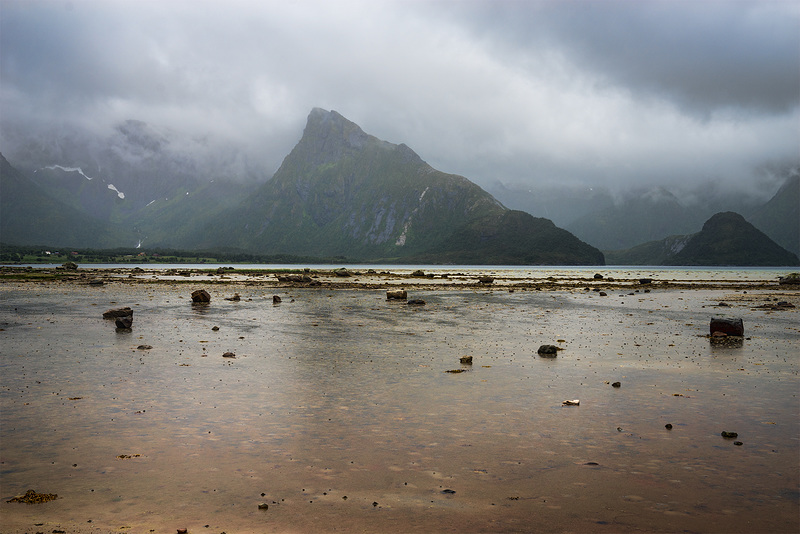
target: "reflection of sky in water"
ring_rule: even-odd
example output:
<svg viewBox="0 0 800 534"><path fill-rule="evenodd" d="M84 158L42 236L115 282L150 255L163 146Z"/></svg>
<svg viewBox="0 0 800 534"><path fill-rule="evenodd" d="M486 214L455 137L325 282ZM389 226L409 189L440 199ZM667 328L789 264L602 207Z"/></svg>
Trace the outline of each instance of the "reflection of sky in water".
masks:
<svg viewBox="0 0 800 534"><path fill-rule="evenodd" d="M798 445L798 330L795 311L767 314L736 303L728 312L744 317L748 339L740 349L715 349L704 336L721 293L684 292L595 295L587 293L452 291L422 293L424 308L386 301L383 291L282 290L280 306L256 286L241 291L242 302L224 301L224 287L213 286L210 306L192 306L186 288L106 288L3 291L0 313L3 500L29 489L60 494L60 500L33 508L2 503L3 515L19 520L52 514L48 520L153 529L171 520L237 532L260 531L265 516L255 504L276 501L266 515L275 530L331 530L334 525L383 531L423 530L524 530L533 515L557 529L741 529L756 517L772 530L797 523ZM99 316L107 308L126 305L135 308L133 332L119 333ZM566 348L554 360L536 357L536 349L547 342ZM474 356L469 373L444 373L461 367L459 356ZM723 429L739 432L740 448L718 435ZM563 399L581 399L580 407L561 407ZM221 358L225 351L236 352L236 359ZM120 461L120 454L143 456Z"/></svg>

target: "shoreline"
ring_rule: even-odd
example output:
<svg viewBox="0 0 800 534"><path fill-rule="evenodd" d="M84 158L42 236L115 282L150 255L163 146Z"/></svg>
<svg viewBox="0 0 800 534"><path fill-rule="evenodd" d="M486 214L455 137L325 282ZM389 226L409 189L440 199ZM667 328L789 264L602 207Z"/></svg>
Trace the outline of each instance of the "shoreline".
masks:
<svg viewBox="0 0 800 534"><path fill-rule="evenodd" d="M260 286L281 289L291 288L348 289L381 290L401 287L418 290L470 289L492 291L548 291L561 290L601 292L611 290L634 290L639 293L655 290L688 290L693 289L716 290L769 290L800 291L800 284L781 284L777 276L771 280L742 279L739 270L717 271L718 278L658 278L653 275L645 277L640 273L651 273L650 269L616 268L612 271L626 271L611 277L599 273L610 269L598 269L596 274L589 276L568 275L564 276L521 277L510 269L470 268L450 269L443 267L420 274L402 266L390 271L339 268L335 269L238 269L228 266L206 269L144 269L140 267L87 268L68 270L62 267L50 268L15 267L8 265L0 267L0 282L51 282L76 285L189 284L227 285L245 287ZM670 271L657 273L662 276Z"/></svg>

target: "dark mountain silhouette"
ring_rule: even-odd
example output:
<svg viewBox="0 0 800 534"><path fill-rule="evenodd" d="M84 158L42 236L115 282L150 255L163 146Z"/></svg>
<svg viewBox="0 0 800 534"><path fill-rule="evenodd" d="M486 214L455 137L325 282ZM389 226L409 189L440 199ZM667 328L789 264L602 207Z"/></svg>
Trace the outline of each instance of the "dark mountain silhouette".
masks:
<svg viewBox="0 0 800 534"><path fill-rule="evenodd" d="M701 232L683 236L674 236L661 240L646 243L627 250L607 253L610 263L624 265L676 265L699 266L791 266L800 265L797 255L783 248L735 212L722 212L714 215L704 224Z"/></svg>

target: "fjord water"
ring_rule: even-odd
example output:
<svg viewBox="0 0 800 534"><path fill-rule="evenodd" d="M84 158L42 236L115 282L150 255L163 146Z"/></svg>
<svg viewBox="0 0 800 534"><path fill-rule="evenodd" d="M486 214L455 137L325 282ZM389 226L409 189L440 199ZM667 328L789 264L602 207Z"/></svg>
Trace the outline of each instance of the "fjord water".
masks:
<svg viewBox="0 0 800 534"><path fill-rule="evenodd" d="M798 529L799 363L800 332L795 311L775 312L755 308L766 296L738 291L613 292L605 299L592 292L493 291L464 289L418 291L425 307L386 301L385 291L243 287L239 303L222 299L233 291L214 286L211 305L191 305L188 285L125 286L0 285L0 318L2 521L9 533L67 525L70 532L169 532L185 527L191 532L317 532L321 531L430 532L622 532L626 531L789 532ZM713 346L707 337L708 321L723 298L732 305L724 311L744 318L747 338L740 347ZM135 309L132 332L119 332L100 316L105 309L122 306ZM31 488L60 498L38 506L4 502ZM535 349L548 342L564 348L555 359L538 357ZM737 431L741 446L720 436L721 431ZM580 399L580 406L561 406L566 399ZM458 360L473 355L471 367Z"/></svg>

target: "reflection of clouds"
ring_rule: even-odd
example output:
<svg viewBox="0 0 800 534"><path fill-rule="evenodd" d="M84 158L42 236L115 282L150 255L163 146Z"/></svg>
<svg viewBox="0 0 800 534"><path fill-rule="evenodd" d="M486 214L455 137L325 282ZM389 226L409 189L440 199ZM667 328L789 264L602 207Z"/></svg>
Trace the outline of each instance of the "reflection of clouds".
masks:
<svg viewBox="0 0 800 534"><path fill-rule="evenodd" d="M16 429L4 435L4 448L14 458L3 481L17 485L38 477L58 483L65 493L109 483L103 473L114 469L114 492L130 499L131 517L151 513L166 487L180 487L229 525L241 518L241 510L227 512L220 507L221 492L238 497L262 490L289 501L304 489L315 503L329 496L338 503L389 502L387 494L400 488L404 505L417 502L427 510L442 489L453 487L465 506L483 506L500 496L564 494L588 479L587 461L614 468L621 484L587 486L598 506L614 506L646 472L648 485L636 485L648 500L686 502L686 494L721 502L779 493L787 479L768 475L780 472L788 454L796 456L796 372L792 315L776 315L761 323L746 352L717 349L696 333L707 325L702 305L709 301L709 291L660 292L612 302L576 292L481 292L452 290L425 292L425 315L385 301L385 292L292 289L280 307L272 307L271 295L245 294L239 304L216 300L200 310L187 301L185 288L160 287L148 302L139 286L124 290L129 303L137 304L134 336L116 336L112 326L98 318L98 293L69 288L69 308L58 308L59 317L77 317L86 326L76 330L73 320L53 320L52 308L24 304L49 295L11 294L0 311L0 323L14 319L24 324L4 331L0 383L8 393L0 398L3 427ZM730 456L695 446L724 429L737 430L747 444L765 443L781 453L755 455L736 469L743 484L708 486L708 472L729 472ZM536 358L537 346L562 339L565 348L553 361ZM523 521L532 515L522 499L502 511ZM470 372L446 374L466 355L474 357ZM114 455L143 453L140 463L120 463ZM561 410L561 401L580 397L580 408ZM764 312L742 309L748 325ZM99 464L96 472L60 468ZM226 349L237 353L236 360L222 360ZM154 347L148 351L134 350L142 341ZM619 390L605 382L612 379L623 382ZM676 425L671 434L662 429L666 422Z"/></svg>

